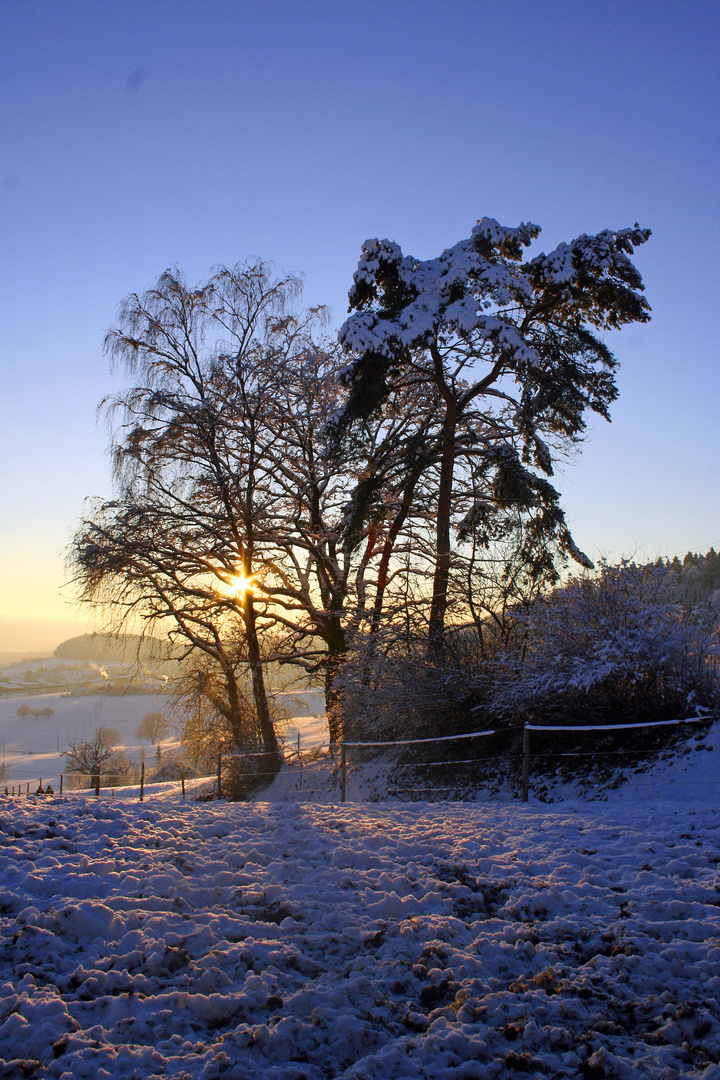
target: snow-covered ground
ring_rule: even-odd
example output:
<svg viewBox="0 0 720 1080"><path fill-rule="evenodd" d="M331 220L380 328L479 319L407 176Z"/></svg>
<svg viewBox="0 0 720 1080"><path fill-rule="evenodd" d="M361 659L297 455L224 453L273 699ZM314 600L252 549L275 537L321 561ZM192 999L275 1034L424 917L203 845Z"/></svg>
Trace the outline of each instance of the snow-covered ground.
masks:
<svg viewBox="0 0 720 1080"><path fill-rule="evenodd" d="M664 1080L686 1077L720 1080L720 722L686 754L656 762L625 784L578 798L578 788L551 784L552 803L520 805L511 785L495 803L481 790L478 803L367 803L383 794L383 755L364 767L348 752L348 804L339 805L338 762L320 749L328 738L322 715L289 720L286 754L300 731L304 765L289 764L257 802L235 804L181 800L179 782L150 786L141 805L134 787L108 797L0 798L0 1079L235 1080L391 1080L402 1077L459 1080L511 1077ZM94 714L93 698L62 699L63 708L86 708L85 724L135 728L152 698L105 699L101 708L139 706L139 715ZM214 782L188 781L188 797ZM288 707L310 711L311 699ZM48 725L70 719L60 710Z"/></svg>
<svg viewBox="0 0 720 1080"><path fill-rule="evenodd" d="M130 803L74 798L1 802L0 893L0 1077L149 1079L286 1080L513 1077L658 1078L720 1076L720 823L716 813L668 804L486 807L466 804L369 805Z"/></svg>

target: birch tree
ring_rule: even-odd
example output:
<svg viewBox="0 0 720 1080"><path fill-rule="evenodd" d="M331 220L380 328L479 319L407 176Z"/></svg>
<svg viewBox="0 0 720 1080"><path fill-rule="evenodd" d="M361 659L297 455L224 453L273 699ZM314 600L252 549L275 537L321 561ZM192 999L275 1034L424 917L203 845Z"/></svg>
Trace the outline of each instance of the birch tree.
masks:
<svg viewBox="0 0 720 1080"><path fill-rule="evenodd" d="M214 703L234 731L238 747L244 745L247 729L241 682L249 669L260 736L271 766L280 767L280 757L265 685L261 639L262 603L258 604L254 582L262 576L262 543L277 495L272 480L269 448L273 433L264 421L272 405L272 388L266 377L269 356L277 367L288 363L303 326L295 319L293 333L288 333L287 311L299 295L300 283L293 277L273 278L269 266L259 262L218 269L208 281L193 289L178 271L166 271L152 290L125 298L117 325L106 334L106 349L114 363L131 379L130 387L102 404L111 424L116 499L95 501L77 528L70 552L70 565L81 599L99 605L116 629L163 627L185 656L195 651L209 658L221 672L224 691Z"/></svg>

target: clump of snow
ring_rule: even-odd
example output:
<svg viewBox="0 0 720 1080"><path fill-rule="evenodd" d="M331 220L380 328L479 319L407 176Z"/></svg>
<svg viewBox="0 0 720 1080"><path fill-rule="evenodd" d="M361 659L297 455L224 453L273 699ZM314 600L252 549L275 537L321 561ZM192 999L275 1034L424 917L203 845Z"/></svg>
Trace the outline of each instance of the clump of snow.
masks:
<svg viewBox="0 0 720 1080"><path fill-rule="evenodd" d="M523 223L517 228L502 227L495 219L484 217L474 226L470 237L443 251L439 257L423 261L407 254L393 241L374 239L365 240L349 297L351 307L360 307L341 327L338 339L348 353L374 353L391 358L399 345L408 348L423 347L434 334L449 331L487 341L521 366L536 367L541 360L533 344L515 325L515 309L530 301L536 288L561 288L564 302L581 308L577 285L587 276L617 278L625 283L642 289L640 278L628 256L651 236L649 230L634 228L616 231L604 230L596 236L581 235L569 244L562 243L548 255L542 253L523 265L521 248L529 246L541 231L538 225ZM399 315L366 309L365 290L387 282L397 282L405 290L406 300ZM650 307L642 297L636 297L641 312L647 313ZM609 325L617 325L617 316L611 311L606 316Z"/></svg>

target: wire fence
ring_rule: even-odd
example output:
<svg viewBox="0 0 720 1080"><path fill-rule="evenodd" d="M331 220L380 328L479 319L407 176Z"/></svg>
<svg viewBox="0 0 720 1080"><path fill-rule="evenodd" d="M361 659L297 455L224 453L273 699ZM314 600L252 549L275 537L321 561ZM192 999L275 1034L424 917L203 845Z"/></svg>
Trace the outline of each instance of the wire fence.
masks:
<svg viewBox="0 0 720 1080"><path fill-rule="evenodd" d="M543 725L526 723L523 728L523 763L521 800L527 803L529 796L530 757L561 760L568 757L579 758L631 757L660 755L667 752L666 748L655 750L651 748L628 750L600 750L594 747L587 751L560 751L540 753L531 749L533 735L544 733L556 733L596 734L602 732L663 729L689 724L707 723L716 719L714 715L705 714L660 721L652 721L605 725ZM711 782L720 783L720 780Z"/></svg>
<svg viewBox="0 0 720 1080"><path fill-rule="evenodd" d="M372 750L384 752L401 748L447 744L498 737L504 738L523 732L523 755L507 751L476 756L441 758L436 754L432 760L392 761L392 770L412 769L417 771L475 765L489 761L508 763L522 761L521 800L526 803L529 797L531 760L654 758L668 754L668 747L633 749L546 750L538 748L537 741L546 735L557 734L593 735L601 733L659 729L714 722L719 716L707 714L661 721L594 725L554 725L528 724L443 736L388 740L353 740L280 750L280 762L270 769L242 767L278 755L273 751L253 751L245 753L219 754L214 775L192 779L191 788L215 783L218 798L223 794L223 764L227 773L229 766L234 780L242 783L276 777L283 767L296 773L296 789L311 794L325 789L305 788L304 773L316 770L332 771L331 781L338 792L341 804L347 802L348 778L377 768L377 762L349 761L349 752ZM116 788L102 787L97 776L92 787L69 789L61 774L58 786L44 789L42 777L37 782L25 780L0 786L6 797L38 795L100 795L101 790L114 796ZM176 781L146 782L143 761L139 785L117 788L128 799L132 790L141 802L147 794L176 791L185 797L187 776L181 775ZM458 783L443 784L440 776L437 783L425 785L417 783L403 787L402 791L408 794L431 791L436 793L458 791ZM719 779L673 779L672 784L682 786L699 785L705 787L720 784ZM651 783L635 782L638 787L650 787Z"/></svg>
<svg viewBox="0 0 720 1080"><path fill-rule="evenodd" d="M676 726L683 724L705 722L713 716L696 716L688 718L680 718L664 721L653 721L625 724L603 725L545 725L525 724L523 729L528 731L583 732L592 732L618 730L640 729Z"/></svg>
<svg viewBox="0 0 720 1080"><path fill-rule="evenodd" d="M353 772L358 773L375 768L375 763L348 762L348 751L353 749L405 747L425 743L441 744L466 739L478 739L496 735L507 736L522 731L523 736L521 800L527 803L529 796L531 759L554 760L568 758L578 759L655 757L667 754L667 748L656 749L604 750L594 747L589 750L540 751L532 745L542 733L591 734L647 729L678 727L687 724L709 723L719 717L707 714L661 721L593 725L544 725L527 723L521 726L509 726L500 730L488 729L459 735L400 740L374 741L349 741L341 745L340 786L341 803L347 801L348 777ZM507 762L520 760L520 755L506 752L500 754L426 761L394 761L392 768L422 770L430 768L444 768L477 764L491 760ZM422 791L452 791L457 789L457 784L444 787L440 783L427 787L414 785L405 789L409 794ZM693 779L673 782L686 786L697 783L704 786L720 784L720 780Z"/></svg>
<svg viewBox="0 0 720 1080"><path fill-rule="evenodd" d="M141 801L154 794L166 795L175 790L184 798L187 790L218 782L218 771L222 769L222 764L233 760L258 759L274 756L274 752L262 751L246 751L236 754L221 754L207 762L207 775L198 777L192 769L172 780L163 778L156 780L150 771L146 776L145 760L131 762L131 771L135 771L135 783L125 784L119 776L111 783L106 772L100 776L84 774L53 772L27 780L27 774L21 779L8 780L5 775L0 774L0 797L12 798L51 795L89 797L102 795L109 797L135 798ZM297 747L287 743L279 749L284 763L300 767L301 771L326 764L321 760L313 760L326 752L333 754L336 748L329 744L313 744L301 748L299 735ZM275 777L277 770L249 770L236 770L235 776L258 777ZM13 749L11 757L46 757L46 753ZM219 795L221 788L219 784L217 790Z"/></svg>

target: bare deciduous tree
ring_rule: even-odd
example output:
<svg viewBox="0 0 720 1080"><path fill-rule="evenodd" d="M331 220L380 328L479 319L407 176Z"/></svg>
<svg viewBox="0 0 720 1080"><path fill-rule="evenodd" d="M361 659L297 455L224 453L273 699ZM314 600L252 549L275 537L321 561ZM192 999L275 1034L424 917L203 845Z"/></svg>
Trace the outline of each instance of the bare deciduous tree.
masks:
<svg viewBox="0 0 720 1080"><path fill-rule="evenodd" d="M192 290L178 272L163 274L155 290L125 300L118 326L107 335L107 351L133 377L136 384L105 404L113 426L116 500L95 503L75 534L69 562L81 596L109 613L116 629L144 624L147 632L162 623L187 657L201 653L216 671L203 677L217 711L229 721L238 748L248 743L243 683L249 671L257 721L265 751L281 764L262 666L272 658L324 674L329 702L336 672L345 654L347 626L363 607L369 566L381 556L374 607L379 610L397 530L392 523L405 513L395 494L399 475L407 483L399 463L413 437L417 418L378 419L355 434L344 454L329 457L325 422L340 404L337 350L315 340L323 312L291 310L299 289L295 278L273 279L264 263L218 270L204 286ZM198 666L193 659L187 668L192 681Z"/></svg>
<svg viewBox="0 0 720 1080"><path fill-rule="evenodd" d="M161 624L185 654L200 653L215 665L223 681L224 711L240 744L243 734L240 681L250 671L257 722L270 763L280 768L280 754L268 706L254 581L263 574L260 541L274 499L268 445L272 433L262 423L273 390L265 378L268 356L282 362L292 355L305 324L286 322L286 307L297 297L299 282L291 277L274 279L265 263L220 268L206 284L193 290L178 272L166 272L152 291L125 299L117 326L108 333L105 345L113 360L137 381L130 389L104 403L113 427L115 475L119 498L95 504L77 531L69 559L82 599L102 606L118 629L142 625L147 631Z"/></svg>
<svg viewBox="0 0 720 1080"><path fill-rule="evenodd" d="M331 738L335 743L342 737L335 707L335 681L356 628L364 621L379 619L392 556L410 505L403 490L409 485L404 466L407 456L414 454L425 417L409 410L405 416L381 415L354 431L352 438L332 454L326 421L341 406L343 396L338 380L338 350L311 348L294 365L274 370L276 411L271 420L275 436L269 448L278 498L266 543L273 556L267 560L255 594L266 599L275 622L277 658L323 674Z"/></svg>
<svg viewBox="0 0 720 1080"><path fill-rule="evenodd" d="M153 712L145 714L137 728L136 737L142 741L149 741L153 746L157 742L166 737L170 730L170 725L166 717L161 712Z"/></svg>
<svg viewBox="0 0 720 1080"><path fill-rule="evenodd" d="M100 727L94 731L92 739L75 742L70 742L70 750L64 753L67 771L90 776L99 782L101 775L108 772L121 775L128 771L130 765L124 754L117 750L115 744L120 741L120 735L114 728Z"/></svg>

